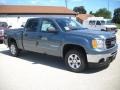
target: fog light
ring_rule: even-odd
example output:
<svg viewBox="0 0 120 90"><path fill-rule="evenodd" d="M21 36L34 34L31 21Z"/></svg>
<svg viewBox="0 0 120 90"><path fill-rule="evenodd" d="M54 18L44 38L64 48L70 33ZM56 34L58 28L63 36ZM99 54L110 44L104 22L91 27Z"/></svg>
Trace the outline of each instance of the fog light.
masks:
<svg viewBox="0 0 120 90"><path fill-rule="evenodd" d="M99 62L100 64L106 61L105 60L104 58L100 59Z"/></svg>

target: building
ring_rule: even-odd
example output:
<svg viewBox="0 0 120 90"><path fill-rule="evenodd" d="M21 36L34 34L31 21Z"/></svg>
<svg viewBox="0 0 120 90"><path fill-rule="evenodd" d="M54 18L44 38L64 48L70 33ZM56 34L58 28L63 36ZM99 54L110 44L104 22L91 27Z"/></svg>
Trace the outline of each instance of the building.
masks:
<svg viewBox="0 0 120 90"><path fill-rule="evenodd" d="M94 17L94 15L88 14L78 14L76 17L77 21L81 23L82 24L84 20L86 20L90 17Z"/></svg>
<svg viewBox="0 0 120 90"><path fill-rule="evenodd" d="M47 16L49 17L52 16L50 17L54 16L59 17L57 16L62 17L75 17L76 13L75 12L64 7L50 6L33 6L17 5L0 5L0 21L4 21L8 22L9 25L16 28L21 26L22 24L26 22L27 19L31 17L31 18L34 17L42 17L40 16L44 17L48 17Z"/></svg>

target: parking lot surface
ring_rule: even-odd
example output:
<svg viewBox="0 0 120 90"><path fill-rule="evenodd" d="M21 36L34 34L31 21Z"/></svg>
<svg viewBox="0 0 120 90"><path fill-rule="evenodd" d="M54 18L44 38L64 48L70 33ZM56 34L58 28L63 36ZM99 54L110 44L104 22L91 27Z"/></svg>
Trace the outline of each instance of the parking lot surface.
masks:
<svg viewBox="0 0 120 90"><path fill-rule="evenodd" d="M82 73L74 73L66 70L64 63L64 61L59 58L51 56L39 54L38 53L26 52L22 52L20 56L18 57L12 57L9 52L7 47L5 45L1 44L0 47L0 90L120 90L120 32L118 32L117 35L118 40L117 40L119 48L118 47L118 52L117 57L110 65L109 67L102 69L103 68L95 69L89 69Z"/></svg>

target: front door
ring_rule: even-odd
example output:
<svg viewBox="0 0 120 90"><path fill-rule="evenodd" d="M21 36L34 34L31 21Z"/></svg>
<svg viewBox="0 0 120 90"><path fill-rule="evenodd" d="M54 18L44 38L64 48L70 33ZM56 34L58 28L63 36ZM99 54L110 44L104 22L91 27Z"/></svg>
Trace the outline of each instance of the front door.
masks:
<svg viewBox="0 0 120 90"><path fill-rule="evenodd" d="M58 56L60 56L61 50L62 39L60 38L62 38L60 34L59 30L57 26L54 22L55 21L53 21L49 19L43 19L41 25L41 34L42 32L40 43L39 41L41 49L45 52L44 53L51 55ZM49 27L54 27L55 29L58 33L50 32L48 30Z"/></svg>

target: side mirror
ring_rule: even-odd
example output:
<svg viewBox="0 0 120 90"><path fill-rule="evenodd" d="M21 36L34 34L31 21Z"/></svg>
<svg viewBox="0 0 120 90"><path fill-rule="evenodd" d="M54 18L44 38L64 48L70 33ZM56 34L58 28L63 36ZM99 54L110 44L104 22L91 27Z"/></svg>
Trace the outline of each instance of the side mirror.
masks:
<svg viewBox="0 0 120 90"><path fill-rule="evenodd" d="M11 28L13 26L8 26L8 28Z"/></svg>
<svg viewBox="0 0 120 90"><path fill-rule="evenodd" d="M48 27L47 30L49 33L57 33L58 31L53 27Z"/></svg>
<svg viewBox="0 0 120 90"><path fill-rule="evenodd" d="M24 28L26 26L22 25L20 26Z"/></svg>

